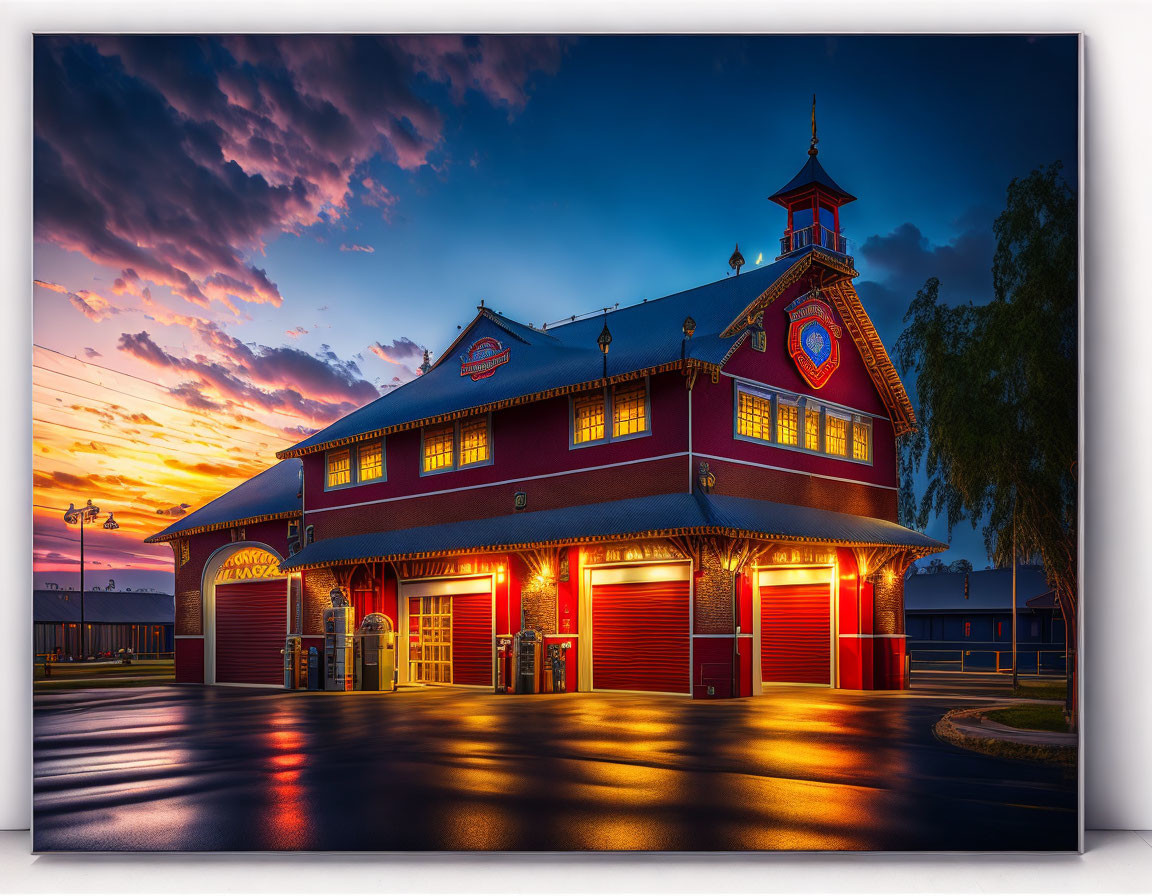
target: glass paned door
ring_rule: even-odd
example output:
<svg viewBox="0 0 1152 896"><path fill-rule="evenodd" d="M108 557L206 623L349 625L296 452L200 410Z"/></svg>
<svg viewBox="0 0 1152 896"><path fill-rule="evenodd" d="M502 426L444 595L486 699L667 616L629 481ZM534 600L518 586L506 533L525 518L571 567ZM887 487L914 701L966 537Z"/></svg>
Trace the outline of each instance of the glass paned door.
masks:
<svg viewBox="0 0 1152 896"><path fill-rule="evenodd" d="M414 682L441 683L452 683L452 637L451 596L409 597L408 619L409 637L409 680Z"/></svg>

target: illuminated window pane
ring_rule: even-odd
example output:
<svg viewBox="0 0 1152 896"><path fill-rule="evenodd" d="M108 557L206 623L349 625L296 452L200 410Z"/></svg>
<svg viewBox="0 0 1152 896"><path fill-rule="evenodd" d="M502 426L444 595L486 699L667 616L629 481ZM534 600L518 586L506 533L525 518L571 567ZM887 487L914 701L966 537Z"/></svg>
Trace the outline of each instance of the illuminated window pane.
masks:
<svg viewBox="0 0 1152 896"><path fill-rule="evenodd" d="M438 471L452 468L454 464L454 424L438 427L429 427L424 430L424 449L423 468L425 473Z"/></svg>
<svg viewBox="0 0 1152 896"><path fill-rule="evenodd" d="M786 404L778 400L777 409L777 441L783 445L796 445L798 440L798 406Z"/></svg>
<svg viewBox="0 0 1152 896"><path fill-rule="evenodd" d="M370 443L359 447L358 453L358 474L360 483L383 478L383 454L382 443Z"/></svg>
<svg viewBox="0 0 1152 896"><path fill-rule="evenodd" d="M870 460L870 448L871 436L869 423L854 419L852 426L853 442L853 451L852 455L854 459L865 461Z"/></svg>
<svg viewBox="0 0 1152 896"><path fill-rule="evenodd" d="M847 440L848 420L826 413L825 438L825 449L828 454L846 456L847 452Z"/></svg>
<svg viewBox="0 0 1152 896"><path fill-rule="evenodd" d="M769 398L753 393L741 390L738 394L738 415L737 430L739 435L766 441L771 441L771 403Z"/></svg>
<svg viewBox="0 0 1152 896"><path fill-rule="evenodd" d="M349 448L330 452L327 457L327 487L331 488L349 484L351 472L350 453Z"/></svg>
<svg viewBox="0 0 1152 896"><path fill-rule="evenodd" d="M809 450L816 451L820 451L820 412L818 408L814 408L808 407L805 412L805 448Z"/></svg>
<svg viewBox="0 0 1152 896"><path fill-rule="evenodd" d="M647 417L645 388L643 384L634 386L618 387L614 393L613 416L613 432L616 437L645 432L647 428Z"/></svg>
<svg viewBox="0 0 1152 896"><path fill-rule="evenodd" d="M594 393L578 397L573 402L573 436L575 444L579 444L601 440L605 437L605 409L603 393Z"/></svg>
<svg viewBox="0 0 1152 896"><path fill-rule="evenodd" d="M486 462L489 458L488 431L488 422L487 417L478 417L463 422L460 427L460 466Z"/></svg>

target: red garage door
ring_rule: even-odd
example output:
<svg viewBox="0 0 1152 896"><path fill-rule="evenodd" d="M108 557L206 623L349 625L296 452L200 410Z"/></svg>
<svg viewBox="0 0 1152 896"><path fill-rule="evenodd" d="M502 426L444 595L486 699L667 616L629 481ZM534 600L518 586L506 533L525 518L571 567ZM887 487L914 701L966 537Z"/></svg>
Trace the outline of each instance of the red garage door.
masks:
<svg viewBox="0 0 1152 896"><path fill-rule="evenodd" d="M227 683L283 684L283 656L287 627L287 580L277 580L236 584L221 584L216 586L216 682Z"/></svg>
<svg viewBox="0 0 1152 896"><path fill-rule="evenodd" d="M592 687L599 689L688 693L690 689L689 582L677 581L592 585Z"/></svg>
<svg viewBox="0 0 1152 896"><path fill-rule="evenodd" d="M452 595L452 679L454 684L492 686L494 641L492 625L492 593Z"/></svg>
<svg viewBox="0 0 1152 896"><path fill-rule="evenodd" d="M770 585L761 587L761 681L824 684L831 684L831 585L826 582L815 584Z"/></svg>

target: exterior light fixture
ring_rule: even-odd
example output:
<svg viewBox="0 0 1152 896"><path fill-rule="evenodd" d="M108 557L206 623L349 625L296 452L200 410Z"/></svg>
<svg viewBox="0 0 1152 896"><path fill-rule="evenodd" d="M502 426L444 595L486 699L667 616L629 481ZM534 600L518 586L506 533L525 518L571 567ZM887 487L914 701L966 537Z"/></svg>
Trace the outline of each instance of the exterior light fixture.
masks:
<svg viewBox="0 0 1152 896"><path fill-rule="evenodd" d="M607 356L612 339L612 335L607 325L606 316L607 312L605 310L605 321L604 326L597 340L597 344L601 351L603 358L603 375L606 380L607 377Z"/></svg>
<svg viewBox="0 0 1152 896"><path fill-rule="evenodd" d="M85 524L92 524L100 517L100 509L89 498L83 507L77 509L72 502L62 516L64 521L67 525L80 524L80 555L79 559L80 569L80 635L79 650L81 661L86 657L86 635L90 628L85 622L84 549L84 540ZM113 530L119 528L110 514L104 525L105 529Z"/></svg>
<svg viewBox="0 0 1152 896"><path fill-rule="evenodd" d="M682 325L682 331L685 337L682 339L681 356L682 363L686 356L686 342L691 339L696 329L696 323L691 316L687 316Z"/></svg>
<svg viewBox="0 0 1152 896"><path fill-rule="evenodd" d="M499 565L497 568L496 579L497 583L501 584L505 582L505 569L503 565Z"/></svg>

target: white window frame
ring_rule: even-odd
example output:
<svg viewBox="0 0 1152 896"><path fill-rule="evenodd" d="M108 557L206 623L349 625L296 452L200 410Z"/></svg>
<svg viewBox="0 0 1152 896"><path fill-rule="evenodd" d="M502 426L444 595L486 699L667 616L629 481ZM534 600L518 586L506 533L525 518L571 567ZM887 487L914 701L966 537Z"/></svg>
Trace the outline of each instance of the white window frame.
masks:
<svg viewBox="0 0 1152 896"><path fill-rule="evenodd" d="M494 454L492 413L476 414L453 421L452 456L452 464L436 470L426 471L424 467L425 455L425 432L428 427L421 427L420 438L420 448L418 460L420 477L433 476L491 465L494 463ZM463 423L479 418L483 417L486 423L488 456L485 460L464 464L459 463L461 428ZM438 428L447 424L438 424L430 428Z"/></svg>
<svg viewBox="0 0 1152 896"><path fill-rule="evenodd" d="M732 434L735 440L841 461L872 467L875 451L875 416L842 406L830 403L816 397L796 393L733 377ZM741 392L767 399L771 402L770 438L764 439L739 433L739 404ZM797 444L790 445L778 442L778 406L781 401L797 407ZM829 414L847 421L846 454L841 455L827 452L826 421ZM853 422L861 422L869 427L869 455L867 459L859 459L852 456L852 426ZM820 412L820 450L807 449L806 444L806 415L810 404Z"/></svg>
<svg viewBox="0 0 1152 896"><path fill-rule="evenodd" d="M569 449L574 450L651 436L653 427L651 393L649 376L644 376L643 382L646 428L641 431L618 436L614 432L614 398L616 390L621 387L632 387L638 381L630 380L603 387L599 390L601 394L604 410L604 438L579 443L575 442L576 425L575 420L575 400L598 390L587 390L569 395Z"/></svg>
<svg viewBox="0 0 1152 896"><path fill-rule="evenodd" d="M331 449L324 452L324 468L323 473L324 491L337 491L354 487L364 484L375 484L387 482L387 461L386 438L380 438ZM359 450L361 445L379 444L381 451L381 476L372 479L360 480L359 475ZM345 450L349 451L349 460L350 466L348 483L334 486L329 485L329 454Z"/></svg>

